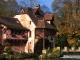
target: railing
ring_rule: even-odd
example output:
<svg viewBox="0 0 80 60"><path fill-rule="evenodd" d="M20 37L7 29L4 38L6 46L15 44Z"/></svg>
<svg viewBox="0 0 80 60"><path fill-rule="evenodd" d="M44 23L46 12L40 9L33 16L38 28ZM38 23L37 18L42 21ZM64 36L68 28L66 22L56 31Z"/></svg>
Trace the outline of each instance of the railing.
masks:
<svg viewBox="0 0 80 60"><path fill-rule="evenodd" d="M5 32L6 36L6 39L10 39L21 40L28 40L28 32L26 31L20 31L20 32L17 30L18 31L14 30L16 31L12 30L14 31L10 30L6 30L6 34Z"/></svg>
<svg viewBox="0 0 80 60"><path fill-rule="evenodd" d="M29 38L25 36L24 37L20 35L15 35L15 37L11 36L11 34L9 35L7 35L6 39L10 39L21 40L27 40Z"/></svg>

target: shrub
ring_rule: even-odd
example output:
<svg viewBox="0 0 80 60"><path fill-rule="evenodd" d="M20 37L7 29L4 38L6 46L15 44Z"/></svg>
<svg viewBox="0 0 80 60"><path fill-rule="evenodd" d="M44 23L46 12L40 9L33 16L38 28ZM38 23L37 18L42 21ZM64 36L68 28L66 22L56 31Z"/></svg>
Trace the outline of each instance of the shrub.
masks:
<svg viewBox="0 0 80 60"><path fill-rule="evenodd" d="M59 47L57 47L51 50L48 50L46 54L43 54L43 53L38 57L41 58L49 58L60 57L62 53L61 52Z"/></svg>
<svg viewBox="0 0 80 60"><path fill-rule="evenodd" d="M47 53L47 58L52 58L52 53Z"/></svg>
<svg viewBox="0 0 80 60"><path fill-rule="evenodd" d="M35 58L36 56L36 55L32 53L28 53L22 52L24 53L16 53L14 54L14 58Z"/></svg>
<svg viewBox="0 0 80 60"><path fill-rule="evenodd" d="M57 46L61 46L59 47L67 46L67 35L65 34L60 34L62 35L58 35L56 38L56 43L55 41L56 45Z"/></svg>
<svg viewBox="0 0 80 60"><path fill-rule="evenodd" d="M59 57L61 53L60 49L56 48L52 49L52 56L55 57Z"/></svg>
<svg viewBox="0 0 80 60"><path fill-rule="evenodd" d="M9 54L12 54L12 50L10 46L8 46L7 48L6 46L6 51L5 52Z"/></svg>

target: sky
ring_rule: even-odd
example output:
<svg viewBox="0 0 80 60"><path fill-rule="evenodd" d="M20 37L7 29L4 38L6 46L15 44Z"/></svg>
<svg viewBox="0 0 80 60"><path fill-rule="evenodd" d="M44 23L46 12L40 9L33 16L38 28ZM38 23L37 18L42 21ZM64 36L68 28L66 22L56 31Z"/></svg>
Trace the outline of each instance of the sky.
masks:
<svg viewBox="0 0 80 60"><path fill-rule="evenodd" d="M38 0L41 6L42 5L46 5L51 11L51 5L53 1L54 0Z"/></svg>
<svg viewBox="0 0 80 60"><path fill-rule="evenodd" d="M40 4L41 6L45 5L50 9L48 10L52 11L51 6L51 5L54 0L36 0L39 2L36 4ZM19 4L20 2L21 1L25 1L26 3L26 0L17 0Z"/></svg>

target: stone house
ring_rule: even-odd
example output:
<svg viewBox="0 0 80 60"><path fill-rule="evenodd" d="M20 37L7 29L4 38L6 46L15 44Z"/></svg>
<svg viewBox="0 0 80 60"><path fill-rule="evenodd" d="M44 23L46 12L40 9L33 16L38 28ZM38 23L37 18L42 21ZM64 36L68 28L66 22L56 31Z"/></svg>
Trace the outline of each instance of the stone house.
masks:
<svg viewBox="0 0 80 60"><path fill-rule="evenodd" d="M0 33L1 31L0 35L1 45L10 46L11 46L12 50L16 52L22 52L20 51L30 53L34 53L38 50L47 49L48 47L53 48L55 47L55 35L57 31L56 27L53 23L54 19L54 15L52 14L46 14L40 9L40 5L36 5L35 8L31 8L27 7L28 8L23 8L20 13L16 14L13 18L7 17L2 17L1 15L0 20ZM35 44L35 40L38 39L35 37L39 37L41 38L37 40L40 41L42 41L37 44Z"/></svg>

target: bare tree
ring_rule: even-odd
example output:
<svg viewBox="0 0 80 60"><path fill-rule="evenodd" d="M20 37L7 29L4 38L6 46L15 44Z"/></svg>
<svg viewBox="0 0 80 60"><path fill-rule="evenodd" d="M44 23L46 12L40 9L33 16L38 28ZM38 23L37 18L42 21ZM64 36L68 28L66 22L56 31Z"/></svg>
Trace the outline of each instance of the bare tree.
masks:
<svg viewBox="0 0 80 60"><path fill-rule="evenodd" d="M42 5L44 6L41 6L41 11L42 9L44 13L51 13L49 9L46 5Z"/></svg>
<svg viewBox="0 0 80 60"><path fill-rule="evenodd" d="M33 8L37 3L37 0L23 0L25 1L21 1L21 5L24 5L25 8L26 6L29 7Z"/></svg>
<svg viewBox="0 0 80 60"><path fill-rule="evenodd" d="M12 17L18 12L19 12L22 7L23 6L18 5L17 1L15 0L0 0L0 15L5 16Z"/></svg>

